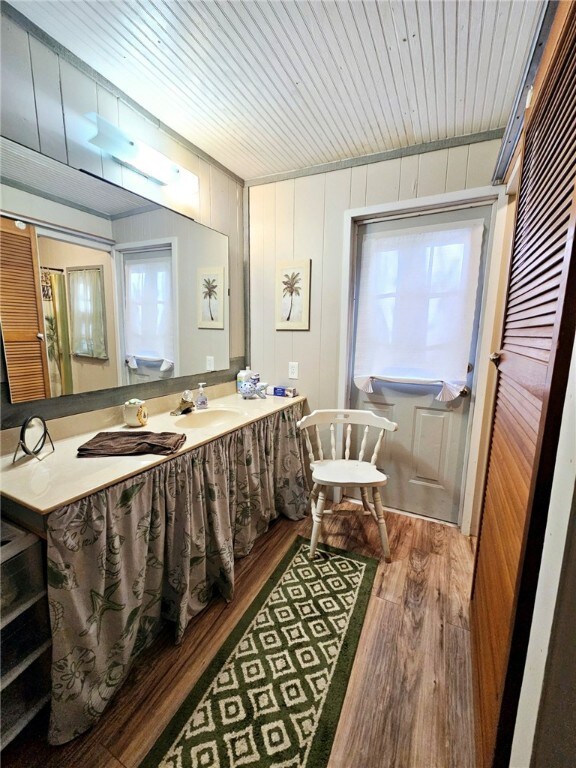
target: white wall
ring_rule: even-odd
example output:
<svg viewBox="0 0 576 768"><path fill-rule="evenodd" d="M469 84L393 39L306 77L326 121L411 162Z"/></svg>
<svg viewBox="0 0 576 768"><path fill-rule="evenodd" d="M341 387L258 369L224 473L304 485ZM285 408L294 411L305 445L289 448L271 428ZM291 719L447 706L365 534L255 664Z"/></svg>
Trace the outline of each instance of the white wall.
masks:
<svg viewBox="0 0 576 768"><path fill-rule="evenodd" d="M340 299L342 275L344 210L489 185L501 141L490 141L446 149L315 175L249 187L250 295L251 346L249 363L270 383L288 383L288 361L298 361L300 378L295 384L300 392L307 395L310 408L333 407L337 404L339 344L341 325L348 318L340 316ZM312 259L310 318L310 331L274 331L274 288L276 263L303 259Z"/></svg>
<svg viewBox="0 0 576 768"><path fill-rule="evenodd" d="M237 178L195 153L112 92L27 32L5 15L0 28L2 61L0 107L1 133L6 137L76 168L81 168L191 217L204 224L229 236L230 266L230 355L236 357L244 354L244 290L242 208L242 185ZM168 156L183 167L199 176L199 199L177 199L168 187L162 187L119 165L87 141L94 134L95 128L84 116L90 112L96 112L110 122Z"/></svg>

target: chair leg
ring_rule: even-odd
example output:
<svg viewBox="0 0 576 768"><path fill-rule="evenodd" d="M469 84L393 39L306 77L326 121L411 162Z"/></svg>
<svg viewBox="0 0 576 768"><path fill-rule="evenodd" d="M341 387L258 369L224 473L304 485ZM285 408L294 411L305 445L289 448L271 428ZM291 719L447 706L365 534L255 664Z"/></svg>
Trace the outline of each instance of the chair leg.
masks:
<svg viewBox="0 0 576 768"><path fill-rule="evenodd" d="M360 489L361 493L362 502L364 510L364 515L374 515L374 511L368 499L368 494L367 489L363 487Z"/></svg>
<svg viewBox="0 0 576 768"><path fill-rule="evenodd" d="M313 513L318 496L318 483L314 483L312 490L310 494L309 501L312 514Z"/></svg>
<svg viewBox="0 0 576 768"><path fill-rule="evenodd" d="M385 560L389 564L391 561L389 543L380 493L378 487L373 487L373 493L374 505L377 519L380 537Z"/></svg>
<svg viewBox="0 0 576 768"><path fill-rule="evenodd" d="M310 553L309 558L310 560L314 559L321 527L322 516L324 511L325 501L325 487L321 485L318 489L315 485L311 497L312 501L311 508L312 510L313 526L311 538Z"/></svg>

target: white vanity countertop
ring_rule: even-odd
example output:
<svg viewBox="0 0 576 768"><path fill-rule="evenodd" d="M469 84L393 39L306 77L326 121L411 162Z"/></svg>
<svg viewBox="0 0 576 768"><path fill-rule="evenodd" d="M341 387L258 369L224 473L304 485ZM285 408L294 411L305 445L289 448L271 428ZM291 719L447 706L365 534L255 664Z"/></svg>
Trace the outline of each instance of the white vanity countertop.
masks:
<svg viewBox="0 0 576 768"><path fill-rule="evenodd" d="M151 415L146 426L141 428L130 428L123 424L106 427L106 431L144 431L185 433L187 438L179 453L166 456L151 454L133 456L77 457L77 448L95 435L100 429L54 441L56 450L41 461L19 453L20 459L12 464L12 453L0 457L2 495L40 514L46 514L59 507L153 467L246 425L304 400L302 396L291 398L269 396L265 399L244 400L235 393L209 401L208 409L179 416L171 416L168 412Z"/></svg>

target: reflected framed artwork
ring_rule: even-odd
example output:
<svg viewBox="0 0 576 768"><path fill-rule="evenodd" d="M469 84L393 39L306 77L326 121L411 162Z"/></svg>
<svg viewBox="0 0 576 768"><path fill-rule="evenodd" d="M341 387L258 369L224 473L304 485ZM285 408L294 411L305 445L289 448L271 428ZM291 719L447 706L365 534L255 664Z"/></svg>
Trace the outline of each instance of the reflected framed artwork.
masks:
<svg viewBox="0 0 576 768"><path fill-rule="evenodd" d="M198 268L197 274L198 328L209 328L220 329L224 328L225 287L224 268Z"/></svg>
<svg viewBox="0 0 576 768"><path fill-rule="evenodd" d="M276 330L309 330L310 324L310 282L311 264L310 260L279 263L276 269Z"/></svg>

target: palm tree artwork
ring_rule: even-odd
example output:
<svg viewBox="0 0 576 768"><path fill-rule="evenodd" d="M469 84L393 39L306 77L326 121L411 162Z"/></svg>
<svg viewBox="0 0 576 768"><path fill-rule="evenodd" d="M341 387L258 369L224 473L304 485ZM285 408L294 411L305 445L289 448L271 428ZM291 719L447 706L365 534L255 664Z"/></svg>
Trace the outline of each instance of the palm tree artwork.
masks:
<svg viewBox="0 0 576 768"><path fill-rule="evenodd" d="M290 323L293 307L294 297L300 296L302 286L298 284L301 283L301 274L298 272L292 272L291 274L285 273L282 280L283 290L283 297L290 297L289 309L285 321Z"/></svg>
<svg viewBox="0 0 576 768"><path fill-rule="evenodd" d="M217 298L217 293L218 287L216 279L208 277L204 278L202 286L202 292L203 298L208 300L208 308L210 316L210 320L214 322L214 318L212 308L212 299Z"/></svg>

